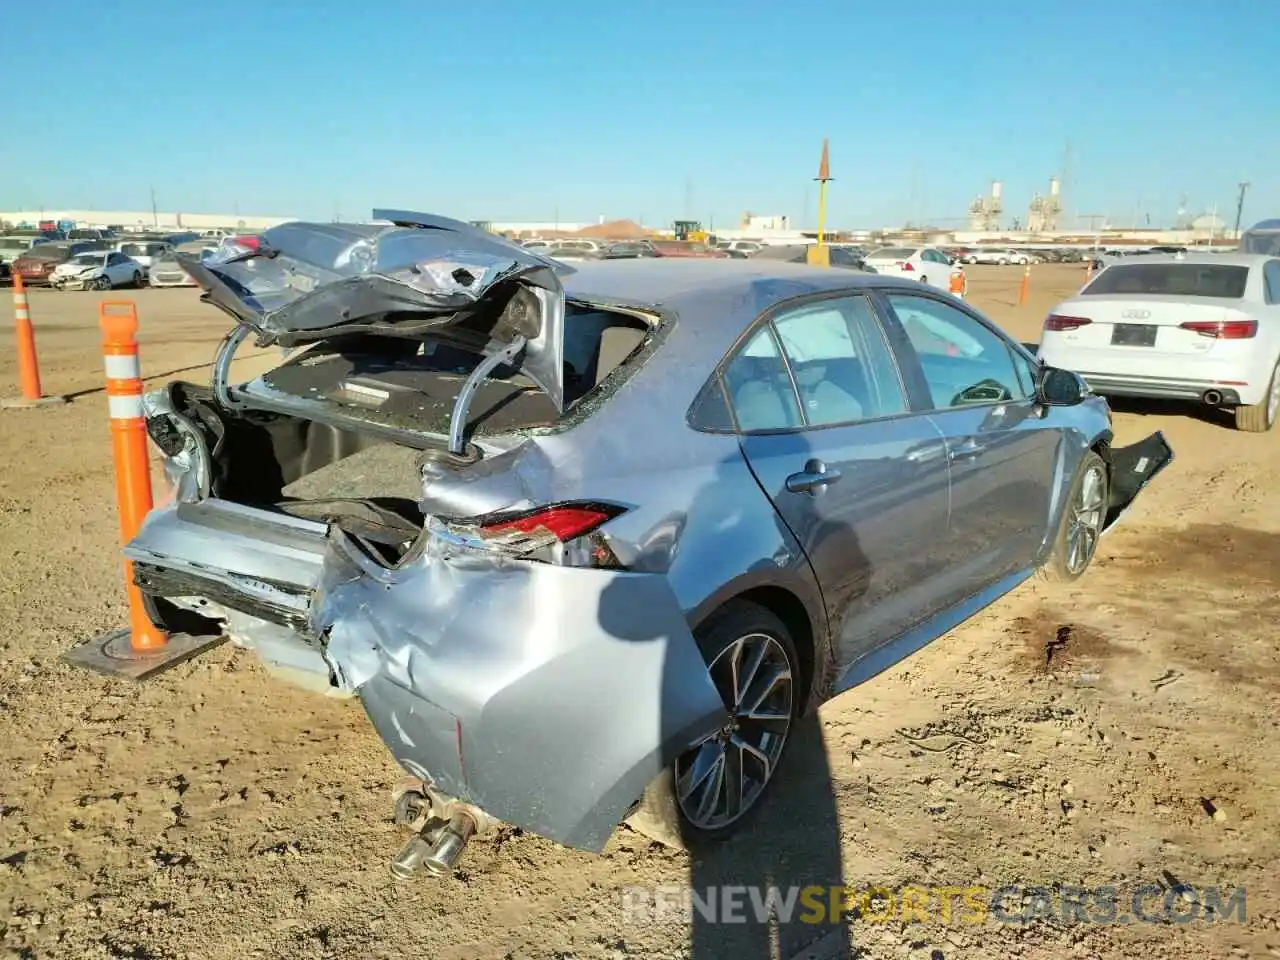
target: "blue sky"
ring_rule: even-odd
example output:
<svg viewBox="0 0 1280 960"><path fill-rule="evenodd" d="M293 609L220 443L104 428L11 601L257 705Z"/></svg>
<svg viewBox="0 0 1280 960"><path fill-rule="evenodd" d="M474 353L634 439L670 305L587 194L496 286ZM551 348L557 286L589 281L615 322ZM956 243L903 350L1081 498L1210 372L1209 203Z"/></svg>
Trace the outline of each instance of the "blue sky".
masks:
<svg viewBox="0 0 1280 960"><path fill-rule="evenodd" d="M0 57L8 93L0 152L0 208L148 209L153 185L160 209L358 218L377 205L430 210L466 219L585 220L626 217L659 224L684 215L727 226L745 209L813 221L820 140L831 142L830 223L840 226L875 226L923 219L951 227L992 178L1005 181L1006 217L1018 214L1068 156L1066 210L1169 223L1184 195L1195 212L1213 207L1231 224L1238 180L1251 180L1244 221L1280 214L1280 2L1122 0L1104 4L994 0L800 4L746 0L574 0L448 4L439 0L283 0L243 4L43 0L9 6L0 25Z"/></svg>

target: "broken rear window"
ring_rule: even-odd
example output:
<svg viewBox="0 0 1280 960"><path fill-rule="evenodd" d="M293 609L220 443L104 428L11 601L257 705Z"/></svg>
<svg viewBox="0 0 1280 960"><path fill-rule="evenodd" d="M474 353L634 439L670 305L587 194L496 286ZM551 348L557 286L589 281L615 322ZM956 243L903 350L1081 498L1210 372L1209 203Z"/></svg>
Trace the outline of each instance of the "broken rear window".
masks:
<svg viewBox="0 0 1280 960"><path fill-rule="evenodd" d="M420 339L366 334L334 336L262 376L265 387L299 398L324 402L341 407L345 415L393 427L431 434L446 434L454 405L465 381L482 359L475 351L439 338ZM642 344L650 327L639 318L573 304L567 305L564 342L566 416ZM516 369L500 364L481 385L469 409L469 435L492 435L514 430L553 426L561 417L551 399L533 380Z"/></svg>

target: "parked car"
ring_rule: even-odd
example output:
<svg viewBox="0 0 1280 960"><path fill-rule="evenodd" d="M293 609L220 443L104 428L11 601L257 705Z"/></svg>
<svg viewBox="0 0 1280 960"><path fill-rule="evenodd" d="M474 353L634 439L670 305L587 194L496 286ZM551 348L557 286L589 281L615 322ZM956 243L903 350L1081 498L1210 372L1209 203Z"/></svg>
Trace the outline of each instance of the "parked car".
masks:
<svg viewBox="0 0 1280 960"><path fill-rule="evenodd" d="M1096 391L1110 395L1189 399L1233 411L1236 428L1256 433L1272 429L1280 412L1280 258L1255 254L1199 254L1130 256L1105 268L1077 295L1055 306L1045 321L1039 352L1045 362L1077 370Z"/></svg>
<svg viewBox="0 0 1280 960"><path fill-rule="evenodd" d="M165 241L153 240L140 240L129 239L116 242L113 246L115 250L130 258L142 267L144 276L149 273L155 259L163 257L173 249L172 245Z"/></svg>
<svg viewBox="0 0 1280 960"><path fill-rule="evenodd" d="M590 239L574 238L572 239L558 239L551 242L551 246L566 249L575 249L595 254L602 253L607 244L603 242Z"/></svg>
<svg viewBox="0 0 1280 960"><path fill-rule="evenodd" d="M150 286L155 287L184 286L196 286L195 280L182 268L176 256L181 253L194 256L200 259L206 259L216 253L218 248L211 239L203 239L179 245L167 251L152 263L148 276Z"/></svg>
<svg viewBox="0 0 1280 960"><path fill-rule="evenodd" d="M100 249L102 241L52 241L35 245L10 264L12 272L21 276L24 282L29 285L47 284L56 267L79 254Z"/></svg>
<svg viewBox="0 0 1280 960"><path fill-rule="evenodd" d="M860 248L835 245L828 247L829 266L860 270L875 273L875 269L869 266L860 254ZM802 264L808 262L809 245L799 244L797 245L774 245L763 249L754 256L758 259L778 261Z"/></svg>
<svg viewBox="0 0 1280 960"><path fill-rule="evenodd" d="M1023 263L1028 262L1021 255L1010 249L977 249L969 251L964 261L967 264L1007 265L1013 263Z"/></svg>
<svg viewBox="0 0 1280 960"><path fill-rule="evenodd" d="M0 262L7 266L34 246L36 238L29 236L17 236L7 235L0 237Z"/></svg>
<svg viewBox="0 0 1280 960"><path fill-rule="evenodd" d="M884 247L867 254L865 262L878 273L890 276L899 276L942 289L947 289L951 272L951 259L937 249L929 247Z"/></svg>
<svg viewBox="0 0 1280 960"><path fill-rule="evenodd" d="M163 629L222 635L257 651L267 666L323 692L357 696L409 781L398 789L397 819L415 832L397 868L449 872L471 836L503 821L573 847L599 852L623 818L646 831L669 815L694 843L738 830L772 784L797 718L940 636L1036 572L1071 581L1087 570L1099 537L1173 455L1160 435L1116 449L1107 405L1073 373L1045 366L973 308L904 279L751 259L713 264L654 259L561 265L460 222L425 214L373 211L382 224L288 224L265 231L265 255L238 262L183 260L211 299L242 324L220 347L209 386L176 381L144 398L147 425L175 491L125 548L150 616ZM257 346L310 347L243 384L226 380L236 349L251 337ZM252 263L261 260L282 279L267 298L249 291Z"/></svg>
<svg viewBox="0 0 1280 960"><path fill-rule="evenodd" d="M630 259L657 256L653 246L648 240L639 240L635 241L622 241L611 244L604 251L602 256L606 259Z"/></svg>
<svg viewBox="0 0 1280 960"><path fill-rule="evenodd" d="M698 241L662 240L650 241L656 256L666 258L691 258L732 259L731 254L727 251L719 249ZM745 257L733 258L744 259Z"/></svg>
<svg viewBox="0 0 1280 960"><path fill-rule="evenodd" d="M108 290L118 286L132 285L139 288L145 279L142 265L119 251L95 250L76 254L56 266L48 278L49 285L58 289L85 289Z"/></svg>
<svg viewBox="0 0 1280 960"><path fill-rule="evenodd" d="M601 259L603 255L602 251L582 245L555 244L539 252L548 257L563 262L575 262L579 261Z"/></svg>
<svg viewBox="0 0 1280 960"><path fill-rule="evenodd" d="M715 245L720 249L730 252L738 252L748 257L757 254L765 245L757 241L743 240L721 240Z"/></svg>

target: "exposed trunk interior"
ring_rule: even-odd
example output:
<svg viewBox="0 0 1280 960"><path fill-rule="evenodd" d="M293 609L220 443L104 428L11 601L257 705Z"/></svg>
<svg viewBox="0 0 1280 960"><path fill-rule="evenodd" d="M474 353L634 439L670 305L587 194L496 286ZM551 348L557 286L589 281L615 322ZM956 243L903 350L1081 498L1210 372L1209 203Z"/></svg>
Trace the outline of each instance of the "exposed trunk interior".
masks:
<svg viewBox="0 0 1280 960"><path fill-rule="evenodd" d="M291 358L261 378L267 388L315 403L325 421L260 409L228 411L219 405L210 389L179 381L169 387L173 406L202 432L212 460L209 492L213 497L339 525L384 562L396 563L422 529L422 459L446 455L444 442L454 402L480 354L441 341L358 334L329 339ZM565 333L566 417L643 343L650 326L636 317L582 308L571 312ZM516 369L501 366L482 384L469 409L468 438L490 436L556 424L559 416L551 400ZM182 446L176 427L162 417L148 423L152 438L168 453ZM395 427L413 435L414 445L395 443L368 427Z"/></svg>

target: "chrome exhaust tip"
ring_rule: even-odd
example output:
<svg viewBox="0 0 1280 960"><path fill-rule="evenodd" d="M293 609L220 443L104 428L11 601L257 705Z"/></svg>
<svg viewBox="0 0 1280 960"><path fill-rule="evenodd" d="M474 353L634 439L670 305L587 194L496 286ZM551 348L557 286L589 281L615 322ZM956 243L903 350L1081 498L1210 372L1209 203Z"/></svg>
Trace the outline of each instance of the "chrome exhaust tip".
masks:
<svg viewBox="0 0 1280 960"><path fill-rule="evenodd" d="M1211 406L1217 406L1221 405L1223 398L1221 392L1217 390L1211 389L1204 392L1202 396L1203 402Z"/></svg>
<svg viewBox="0 0 1280 960"><path fill-rule="evenodd" d="M419 869L423 867L433 848L431 841L419 833L410 838L391 862L390 871L394 879L403 882L411 881Z"/></svg>
<svg viewBox="0 0 1280 960"><path fill-rule="evenodd" d="M436 876L446 876L451 875L476 830L475 821L464 812L455 812L448 823L439 831L421 862L421 866L430 873Z"/></svg>

